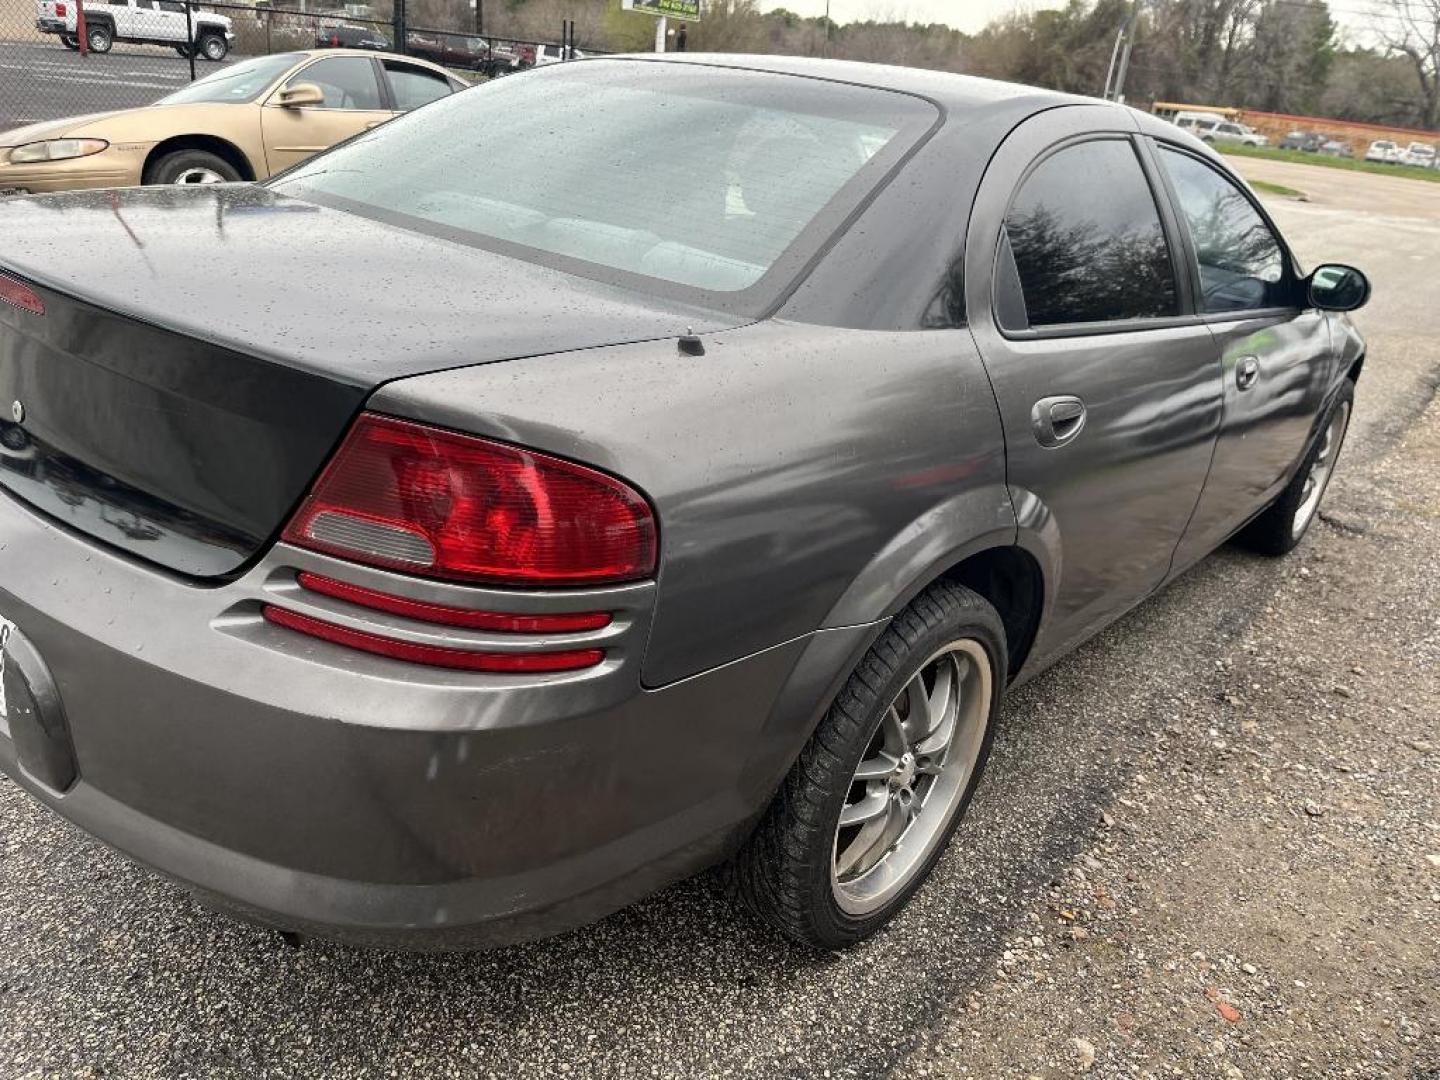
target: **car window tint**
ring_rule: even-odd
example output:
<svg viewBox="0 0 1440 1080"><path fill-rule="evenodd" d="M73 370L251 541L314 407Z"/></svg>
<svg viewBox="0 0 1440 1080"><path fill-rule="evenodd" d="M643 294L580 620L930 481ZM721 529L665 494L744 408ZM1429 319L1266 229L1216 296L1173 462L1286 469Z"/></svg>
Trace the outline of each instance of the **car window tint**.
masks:
<svg viewBox="0 0 1440 1080"><path fill-rule="evenodd" d="M502 79L448 98L353 142L284 181L283 191L344 200L346 207L415 227L434 225L470 239L503 243L507 251L543 262L557 256L569 270L609 269L712 292L739 292L755 285L801 237L832 200L877 178L871 164L887 161L934 121L933 107L902 95L786 76L676 65L660 87L649 62L607 60L554 66L521 79ZM523 145L525 154L497 154L496 147Z"/></svg>
<svg viewBox="0 0 1440 1080"><path fill-rule="evenodd" d="M1180 151L1162 147L1160 157L1174 185L1182 214L1192 235L1201 277L1201 309L1212 313L1289 305L1292 295L1279 240L1244 193L1234 183L1198 159Z"/></svg>
<svg viewBox="0 0 1440 1080"><path fill-rule="evenodd" d="M384 65L397 108L403 111L414 109L451 93L450 83L437 73L411 65L386 60Z"/></svg>
<svg viewBox="0 0 1440 1080"><path fill-rule="evenodd" d="M329 109L360 110L379 110L383 108L380 92L372 61L365 57L327 57L305 68L290 78L285 85L286 90L304 82L318 86L326 96L322 107Z"/></svg>
<svg viewBox="0 0 1440 1080"><path fill-rule="evenodd" d="M1020 280L1029 324L1035 326L1169 316L1178 313L1178 299L1172 264L1155 202L1131 144L1121 140L1099 140L1068 147L1045 159L1023 183L1004 222Z"/></svg>

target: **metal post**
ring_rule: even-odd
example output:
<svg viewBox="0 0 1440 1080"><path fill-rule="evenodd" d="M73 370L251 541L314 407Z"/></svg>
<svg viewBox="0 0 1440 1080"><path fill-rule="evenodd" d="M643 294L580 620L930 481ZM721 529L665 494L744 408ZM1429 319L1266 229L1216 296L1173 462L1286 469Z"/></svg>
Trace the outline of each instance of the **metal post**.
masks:
<svg viewBox="0 0 1440 1080"><path fill-rule="evenodd" d="M655 52L663 54L666 50L668 27L668 18L662 14L657 20L656 27Z"/></svg>
<svg viewBox="0 0 1440 1080"><path fill-rule="evenodd" d="M1127 75L1133 41L1132 37L1128 35L1121 56L1119 70L1117 74L1114 96L1114 101L1124 103L1124 87Z"/></svg>
<svg viewBox="0 0 1440 1080"><path fill-rule="evenodd" d="M830 11L830 0L826 0L825 13L824 12L825 24L825 37L824 42L823 55L828 58L830 54L831 28Z"/></svg>
<svg viewBox="0 0 1440 1080"><path fill-rule="evenodd" d="M475 6L475 31L477 36L483 36L483 0L474 0Z"/></svg>
<svg viewBox="0 0 1440 1080"><path fill-rule="evenodd" d="M1106 100L1110 100L1117 60L1128 21L1128 19L1117 31L1107 72L1102 98Z"/></svg>
<svg viewBox="0 0 1440 1080"><path fill-rule="evenodd" d="M190 0L183 0L187 26L187 39L188 43L187 52L191 82L195 81L196 77L195 60L195 55L197 51L197 44L194 30L192 5Z"/></svg>
<svg viewBox="0 0 1440 1080"><path fill-rule="evenodd" d="M394 46L396 53L407 54L406 31L406 21L405 0L394 0L393 15L393 28L395 39Z"/></svg>
<svg viewBox="0 0 1440 1080"><path fill-rule="evenodd" d="M76 31L80 55L84 58L88 58L88 37L83 0L76 0Z"/></svg>

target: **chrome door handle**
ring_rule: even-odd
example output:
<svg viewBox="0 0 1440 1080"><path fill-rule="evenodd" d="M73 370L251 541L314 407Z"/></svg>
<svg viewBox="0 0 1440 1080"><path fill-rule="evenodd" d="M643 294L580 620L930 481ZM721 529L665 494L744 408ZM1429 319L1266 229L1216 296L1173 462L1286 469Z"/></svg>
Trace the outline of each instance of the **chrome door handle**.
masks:
<svg viewBox="0 0 1440 1080"><path fill-rule="evenodd" d="M1042 398L1033 405L1031 416L1032 428L1036 439L1041 445L1052 448L1061 446L1073 440L1084 427L1087 414L1084 402L1079 398L1069 394Z"/></svg>
<svg viewBox="0 0 1440 1080"><path fill-rule="evenodd" d="M1248 390L1254 386L1258 379L1260 371L1258 359L1252 355L1240 358L1236 365L1235 372L1235 379L1237 388L1242 391Z"/></svg>

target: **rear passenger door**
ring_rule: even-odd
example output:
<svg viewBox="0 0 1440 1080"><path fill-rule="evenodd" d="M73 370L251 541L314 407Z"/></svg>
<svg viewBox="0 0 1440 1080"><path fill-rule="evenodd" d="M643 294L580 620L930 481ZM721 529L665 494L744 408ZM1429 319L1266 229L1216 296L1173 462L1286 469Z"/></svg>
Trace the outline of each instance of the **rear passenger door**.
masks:
<svg viewBox="0 0 1440 1080"><path fill-rule="evenodd" d="M1208 159L1181 147L1159 142L1155 155L1181 221L1188 268L1195 280L1196 307L1216 338L1222 372L1224 401L1223 422L1206 488L1175 561L1181 569L1217 546L1280 491L1302 453L1331 384L1333 359L1326 314L1304 307L1304 289L1292 259L1275 230L1250 194Z"/></svg>
<svg viewBox="0 0 1440 1080"><path fill-rule="evenodd" d="M406 112L448 95L454 91L453 84L443 75L427 67L402 61L386 59L382 64L393 108L398 113Z"/></svg>
<svg viewBox="0 0 1440 1080"><path fill-rule="evenodd" d="M1044 112L1018 127L995 154L980 187L967 236L966 295L971 327L996 393L1005 434L1008 481L1026 545L1045 551L1051 596L1034 650L1040 662L1119 616L1161 583L1203 487L1219 424L1222 392L1211 330L1196 316L1172 217L1148 152L1124 111L1104 106L1073 106Z"/></svg>

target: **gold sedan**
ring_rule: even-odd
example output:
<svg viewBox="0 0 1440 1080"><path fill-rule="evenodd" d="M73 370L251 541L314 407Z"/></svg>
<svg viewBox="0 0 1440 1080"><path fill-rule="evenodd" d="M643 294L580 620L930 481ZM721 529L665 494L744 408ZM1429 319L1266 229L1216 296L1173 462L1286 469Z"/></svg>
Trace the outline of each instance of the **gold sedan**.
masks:
<svg viewBox="0 0 1440 1080"><path fill-rule="evenodd" d="M466 84L435 65L411 58L369 51L328 49L263 56L232 64L146 107L44 122L0 133L0 196L74 189L159 184L199 184L262 179L399 114L464 88Z"/></svg>

